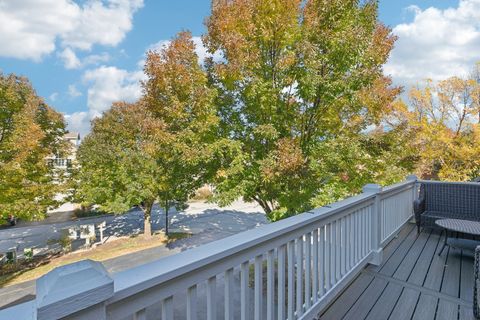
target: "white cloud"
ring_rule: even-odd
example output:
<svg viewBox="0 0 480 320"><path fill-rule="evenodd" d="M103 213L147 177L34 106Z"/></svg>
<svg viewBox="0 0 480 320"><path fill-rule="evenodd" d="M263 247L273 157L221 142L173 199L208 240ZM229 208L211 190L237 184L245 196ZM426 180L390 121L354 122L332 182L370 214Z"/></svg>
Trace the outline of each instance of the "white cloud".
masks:
<svg viewBox="0 0 480 320"><path fill-rule="evenodd" d="M109 45L114 46L122 41L126 33L132 29L132 17L134 12L143 6L143 0L110 0L105 4L101 1L88 1L82 8L81 13L76 21L75 27L62 34L63 43L69 46L85 50L90 50L93 44Z"/></svg>
<svg viewBox="0 0 480 320"><path fill-rule="evenodd" d="M104 52L100 54L95 54L86 56L82 61L82 65L84 66L89 65L94 65L98 64L102 62L108 62L110 59L110 57L108 53Z"/></svg>
<svg viewBox="0 0 480 320"><path fill-rule="evenodd" d="M423 10L415 6L407 8L414 13L414 19L411 23L399 24L392 30L399 38L389 60L385 68L385 72L391 75L396 83L404 85L408 87L427 78L434 80L440 80L455 75L462 76L467 74L473 67L475 62L480 60L480 0L460 0L458 7L441 10L433 7Z"/></svg>
<svg viewBox="0 0 480 320"><path fill-rule="evenodd" d="M80 59L76 56L75 52L70 48L65 48L62 52L57 55L63 60L65 68L68 69L76 69L80 67L81 65Z"/></svg>
<svg viewBox="0 0 480 320"><path fill-rule="evenodd" d="M80 96L83 94L75 87L77 86L73 85L74 84L68 86L68 93L70 97L75 98Z"/></svg>
<svg viewBox="0 0 480 320"><path fill-rule="evenodd" d="M88 111L70 114L66 116L69 131L78 131L84 135L89 132L91 119L101 116L102 113L110 108L113 102L120 101L132 102L137 100L141 97L142 91L140 81L145 80L146 77L142 70L145 61L142 58L137 64L138 69L134 71L129 71L112 66L103 66L85 71L83 78L83 82L89 86L87 93L87 103ZM206 49L203 45L200 37L194 37L193 39L196 46L196 51L199 56L199 63L201 63L205 57L209 56ZM147 50L159 50L169 45L170 41L164 40L156 43L148 47ZM69 95L76 91L76 87L70 84L69 89ZM216 54L213 59L221 59L220 55ZM86 64L88 57L82 60L82 64ZM88 63L92 63L96 58L92 58ZM99 56L97 61L102 61Z"/></svg>
<svg viewBox="0 0 480 320"><path fill-rule="evenodd" d="M76 112L72 114L68 114L64 116L67 123L67 129L71 132L78 132L80 133L82 138L90 131L90 122L91 118L88 112Z"/></svg>
<svg viewBox="0 0 480 320"><path fill-rule="evenodd" d="M58 97L58 92L56 92L52 93L49 97L49 100L53 102L55 102Z"/></svg>
<svg viewBox="0 0 480 320"><path fill-rule="evenodd" d="M90 50L94 44L114 46L121 42L127 32L131 30L133 14L143 6L143 0L90 0L81 5L69 0L24 0L20 1L0 1L0 56L24 59L41 60L43 56L50 54L56 49L56 42L59 41L64 48Z"/></svg>
<svg viewBox="0 0 480 320"><path fill-rule="evenodd" d="M34 0L26 1L2 1L0 5L0 44L0 56L27 59L31 59L38 61L41 57L54 51L56 37L69 29L74 29L74 19L78 14L79 9L77 5L68 1L46 0L38 1Z"/></svg>
<svg viewBox="0 0 480 320"><path fill-rule="evenodd" d="M101 62L105 62L109 61L110 57L106 52L99 54L95 54L89 55L82 59L78 58L75 52L70 48L68 47L58 54L58 57L61 58L63 62L66 69L78 69L84 67L88 65L96 65Z"/></svg>
<svg viewBox="0 0 480 320"><path fill-rule="evenodd" d="M90 112L94 116L99 116L101 113L109 108L113 102L122 101L132 102L138 99L141 95L141 90L140 81L145 77L142 71L137 71L131 72L111 66L102 66L98 68L86 71L83 77L85 82L91 84L87 92L87 106Z"/></svg>
<svg viewBox="0 0 480 320"><path fill-rule="evenodd" d="M145 77L141 70L131 72L112 66L102 66L97 68L88 70L84 73L83 80L89 87L87 91L87 103L88 111L81 112L65 115L68 125L69 131L77 131L84 135L90 131L90 122L93 118L101 116L103 112L109 109L113 102L121 101L134 102L140 98L142 91L140 83ZM80 94L74 85L69 85L69 94L72 96Z"/></svg>

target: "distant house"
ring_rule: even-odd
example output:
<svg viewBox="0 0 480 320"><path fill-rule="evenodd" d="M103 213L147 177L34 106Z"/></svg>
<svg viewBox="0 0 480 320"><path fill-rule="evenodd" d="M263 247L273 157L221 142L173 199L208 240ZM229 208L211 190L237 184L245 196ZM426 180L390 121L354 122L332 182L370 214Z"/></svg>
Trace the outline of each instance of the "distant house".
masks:
<svg viewBox="0 0 480 320"><path fill-rule="evenodd" d="M53 166L58 169L62 169L66 170L66 169L70 168L76 159L76 153L81 141L80 134L76 132L69 132L63 136L65 141L69 142L70 147L66 154L62 155L58 154L47 157L47 162Z"/></svg>

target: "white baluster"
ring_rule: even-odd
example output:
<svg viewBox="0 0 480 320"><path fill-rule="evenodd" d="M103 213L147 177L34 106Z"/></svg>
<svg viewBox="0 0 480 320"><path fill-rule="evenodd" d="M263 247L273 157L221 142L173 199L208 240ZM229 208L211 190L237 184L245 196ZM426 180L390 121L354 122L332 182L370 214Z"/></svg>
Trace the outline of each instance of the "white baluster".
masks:
<svg viewBox="0 0 480 320"><path fill-rule="evenodd" d="M347 223L348 247L348 269L351 270L353 266L353 247L354 249L353 242L353 229L352 218L352 214L349 214L347 218Z"/></svg>
<svg viewBox="0 0 480 320"><path fill-rule="evenodd" d="M248 295L249 267L249 263L248 261L241 264L240 284L241 308L241 320L246 320L250 319L248 312L248 307L249 303L248 299Z"/></svg>
<svg viewBox="0 0 480 320"><path fill-rule="evenodd" d="M319 256L318 233L318 229L314 229L313 234L313 249L312 247L313 255L313 276L312 283L313 303L314 303L318 301L318 296L319 292L318 288L319 282L319 261L318 254Z"/></svg>
<svg viewBox="0 0 480 320"><path fill-rule="evenodd" d="M334 241L335 241L335 247L336 255L335 253L336 258L335 269L335 283L336 283L340 280L341 274L341 220L337 220L336 223L336 237Z"/></svg>
<svg viewBox="0 0 480 320"><path fill-rule="evenodd" d="M207 320L216 320L216 276L213 276L207 280Z"/></svg>
<svg viewBox="0 0 480 320"><path fill-rule="evenodd" d="M187 320L196 320L197 318L197 286L195 285L187 289Z"/></svg>
<svg viewBox="0 0 480 320"><path fill-rule="evenodd" d="M311 303L311 235L312 234L308 233L305 236L305 298L304 296L306 310L310 309Z"/></svg>
<svg viewBox="0 0 480 320"><path fill-rule="evenodd" d="M255 271L254 278L255 285L254 292L254 320L262 320L263 288L262 272L263 267L262 265L263 261L263 257L264 256L260 255L255 257L254 267Z"/></svg>
<svg viewBox="0 0 480 320"><path fill-rule="evenodd" d="M330 267L331 275L331 286L333 286L336 284L337 262L337 221L333 221L331 225L331 269Z"/></svg>
<svg viewBox="0 0 480 320"><path fill-rule="evenodd" d="M319 242L319 247L320 253L319 251L320 267L319 274L320 278L319 281L320 297L324 295L325 291L326 279L326 273L328 272L326 268L327 267L326 263L325 246L326 245L325 240L325 226L321 226L323 227L320 227L319 239L320 243Z"/></svg>
<svg viewBox="0 0 480 320"><path fill-rule="evenodd" d="M140 310L136 312L135 313L133 319L136 320L146 320L146 310L145 308Z"/></svg>
<svg viewBox="0 0 480 320"><path fill-rule="evenodd" d="M286 303L285 296L285 291L286 283L285 278L286 250L286 245L282 245L278 250L278 297L277 301L278 305L278 319L282 320L286 319L286 315L285 304Z"/></svg>
<svg viewBox="0 0 480 320"><path fill-rule="evenodd" d="M342 253L341 258L341 276L342 276L346 273L347 269L346 263L347 257L347 238L346 221L346 217L342 217L342 226L341 230L342 238L342 244L341 249Z"/></svg>
<svg viewBox="0 0 480 320"><path fill-rule="evenodd" d="M288 242L287 246L288 264L288 303L287 307L288 317L289 320L293 320L294 318L294 282L295 284L294 275L294 253L295 255L294 248L294 242L293 240Z"/></svg>
<svg viewBox="0 0 480 320"><path fill-rule="evenodd" d="M169 297L164 299L163 299L161 303L162 315L162 320L173 320L173 297Z"/></svg>
<svg viewBox="0 0 480 320"><path fill-rule="evenodd" d="M325 287L326 291L330 290L332 282L332 276L331 278L332 273L331 270L332 250L331 235L332 223L330 223L326 225L325 236L325 251L324 255L325 261L324 266L325 264Z"/></svg>
<svg viewBox="0 0 480 320"><path fill-rule="evenodd" d="M303 236L299 237L301 238L297 238L296 247L296 306L297 318L303 314L303 299L302 295L303 291L302 278L304 273L303 266Z"/></svg>
<svg viewBox="0 0 480 320"><path fill-rule="evenodd" d="M225 310L225 319L233 319L233 269L228 269L225 273L224 275L225 279L224 293L225 303L224 312Z"/></svg>
<svg viewBox="0 0 480 320"><path fill-rule="evenodd" d="M273 320L274 318L274 294L275 284L274 277L275 273L274 266L274 250L270 250L267 254L267 320Z"/></svg>

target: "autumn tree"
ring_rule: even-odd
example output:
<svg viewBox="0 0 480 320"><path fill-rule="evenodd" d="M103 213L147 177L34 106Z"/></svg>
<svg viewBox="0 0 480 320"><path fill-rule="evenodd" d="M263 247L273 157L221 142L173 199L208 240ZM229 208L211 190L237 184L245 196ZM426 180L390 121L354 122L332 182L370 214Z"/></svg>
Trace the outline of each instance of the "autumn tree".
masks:
<svg viewBox="0 0 480 320"><path fill-rule="evenodd" d="M171 41L169 45L159 51L148 52L144 71L148 79L143 84L145 105L155 118L165 124L165 133L169 138L157 155L157 162L160 168L157 178L158 184L157 193L160 205L164 208L166 215L166 229L168 234L168 214L170 206L175 206L179 209L184 208L187 200L197 189L203 185L214 170L211 160L216 151L215 145L222 140L216 141L215 130L218 120L213 102L215 91L209 86L206 74L199 63L198 57L195 51L195 45L189 32L181 32Z"/></svg>
<svg viewBox="0 0 480 320"><path fill-rule="evenodd" d="M480 129L479 125L480 117L480 82L475 78L476 72L473 72L471 76L466 78L454 77L438 82L428 80L423 87L415 87L410 90L408 104L399 100L394 106L394 112L391 117L392 127L395 131L401 128L409 137L409 145L413 147L416 156L415 167L418 175L424 178L441 179L459 181L464 181L480 176L480 160L478 156L480 149Z"/></svg>
<svg viewBox="0 0 480 320"><path fill-rule="evenodd" d="M377 151L368 144L373 138L366 134L368 128L378 126L388 110L388 106L399 93L399 89L391 86L391 80L383 75L382 66L386 61L395 41L390 29L378 21L378 1L338 0L232 0L216 2L206 23L208 32L204 38L205 43L211 53L218 52L223 57L218 61L209 60L205 62L211 84L218 92L216 102L220 119L220 135L231 140L239 150L231 154L232 166L220 170L215 179L217 200L224 205L241 195L248 201L256 201L265 211L270 219L274 220L306 210L317 204L336 187L331 181L341 181L352 193L363 179L354 179L362 165L357 159L358 149L368 159L371 152ZM342 155L337 152L339 144L348 151L342 162L346 169L335 167L335 162ZM389 171L390 163L380 166L370 165L381 176ZM336 198L344 191L333 190Z"/></svg>
<svg viewBox="0 0 480 320"><path fill-rule="evenodd" d="M92 132L85 137L77 153L80 168L76 175L77 185L75 197L79 202L87 205L94 204L98 205L100 210L119 214L129 210L134 206L140 207L144 214L144 236L150 236L152 232L151 225L151 211L161 187L162 168L157 161L157 155L160 151L160 146L169 138L165 135L163 123L154 118L141 102L132 104L120 102L115 104L99 118L92 121Z"/></svg>
<svg viewBox="0 0 480 320"><path fill-rule="evenodd" d="M65 146L62 139L65 132L65 124L62 115L51 108L37 95L27 79L13 75L6 75L0 74L0 218L5 219L10 215L27 220L39 220L44 218L48 208L53 207L58 204L55 200L55 195L63 190L63 181L59 180L59 174L53 167L48 165L45 157L65 152Z"/></svg>

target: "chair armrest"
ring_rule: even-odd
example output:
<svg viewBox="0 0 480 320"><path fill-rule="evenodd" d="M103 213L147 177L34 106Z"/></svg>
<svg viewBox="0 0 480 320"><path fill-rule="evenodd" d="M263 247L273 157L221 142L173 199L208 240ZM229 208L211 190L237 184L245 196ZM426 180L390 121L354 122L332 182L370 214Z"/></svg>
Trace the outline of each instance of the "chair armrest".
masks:
<svg viewBox="0 0 480 320"><path fill-rule="evenodd" d="M480 295L478 291L479 290L480 282L479 276L480 270L480 246L477 246L475 250L474 271L474 282L473 311L475 318L476 319L480 319Z"/></svg>
<svg viewBox="0 0 480 320"><path fill-rule="evenodd" d="M416 224L418 228L420 228L421 222L421 213L422 215L425 211L425 198L421 198L414 201L413 206Z"/></svg>
<svg viewBox="0 0 480 320"><path fill-rule="evenodd" d="M425 210L425 198L418 198L420 199L414 200L413 205L414 213L419 215L423 213Z"/></svg>
<svg viewBox="0 0 480 320"><path fill-rule="evenodd" d="M425 211L425 204L426 200L425 199L424 192L420 192L420 195L418 199L414 200L413 205L415 220L417 227L417 232L420 232L421 222L421 216Z"/></svg>

